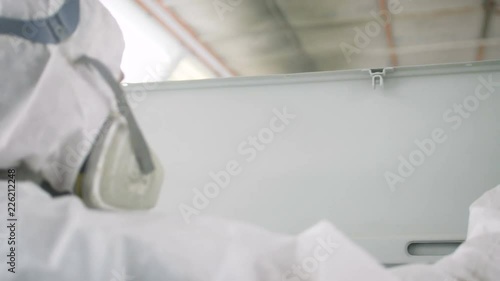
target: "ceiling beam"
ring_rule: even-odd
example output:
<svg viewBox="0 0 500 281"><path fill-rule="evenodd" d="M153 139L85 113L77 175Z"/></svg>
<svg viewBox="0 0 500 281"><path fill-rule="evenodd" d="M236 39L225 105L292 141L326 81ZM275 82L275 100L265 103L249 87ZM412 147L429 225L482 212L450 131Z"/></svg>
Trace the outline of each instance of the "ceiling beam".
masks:
<svg viewBox="0 0 500 281"><path fill-rule="evenodd" d="M286 36L295 50L302 56L302 60L304 64L304 68L300 72L310 72L317 71L317 67L315 62L308 52L304 48L300 39L297 35L294 28L292 27L285 14L279 5L273 0L264 0L267 7L274 20L278 25L282 31Z"/></svg>
<svg viewBox="0 0 500 281"><path fill-rule="evenodd" d="M483 20L481 29L480 34L480 41L476 55L476 59L477 61L484 60L485 54L485 45L481 42L488 38L488 32L490 28L491 24L492 17L496 7L496 3L495 0L484 0L483 5L484 9Z"/></svg>
<svg viewBox="0 0 500 281"><path fill-rule="evenodd" d="M435 10L419 11L404 11L396 16L399 19L417 19L428 18L443 17L447 16L469 14L478 10L482 8L479 4L476 6L469 6L450 8L443 8ZM328 28L333 26L336 27L349 26L359 24L363 24L373 19L367 12L365 16L364 14L359 14L359 16L348 19L342 19L340 20L327 18L319 19L315 19L309 22L295 22L291 24L294 29L313 29L321 27Z"/></svg>

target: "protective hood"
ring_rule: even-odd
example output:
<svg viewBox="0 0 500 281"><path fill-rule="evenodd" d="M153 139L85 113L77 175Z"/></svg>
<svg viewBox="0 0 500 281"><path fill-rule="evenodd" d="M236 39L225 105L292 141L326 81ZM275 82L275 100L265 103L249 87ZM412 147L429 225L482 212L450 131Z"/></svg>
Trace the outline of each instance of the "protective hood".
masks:
<svg viewBox="0 0 500 281"><path fill-rule="evenodd" d="M112 90L97 71L75 61L83 55L99 60L110 69L114 78L118 80L121 75L120 66L124 45L122 34L115 20L98 0L80 0L80 21L74 33L66 40L58 44L46 44L35 43L15 36L0 35L0 117L0 169L6 169L17 166L24 165L40 175L59 191L72 191L76 177L106 119L117 107ZM63 4L63 0L40 1L36 0L1 0L0 5L0 17L28 20L35 20L49 17L58 11ZM34 24L27 27L26 32L36 32L38 27Z"/></svg>

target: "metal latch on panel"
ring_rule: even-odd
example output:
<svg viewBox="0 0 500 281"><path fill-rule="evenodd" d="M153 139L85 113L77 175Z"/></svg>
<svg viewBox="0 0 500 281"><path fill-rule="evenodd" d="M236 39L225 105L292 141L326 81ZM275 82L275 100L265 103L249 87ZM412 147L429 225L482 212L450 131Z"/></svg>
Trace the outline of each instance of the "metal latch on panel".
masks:
<svg viewBox="0 0 500 281"><path fill-rule="evenodd" d="M384 77L386 74L386 73L395 70L391 67L386 67L388 68L370 69L365 69L365 71L368 71L372 79L372 86L375 90L378 84L382 89L384 86Z"/></svg>

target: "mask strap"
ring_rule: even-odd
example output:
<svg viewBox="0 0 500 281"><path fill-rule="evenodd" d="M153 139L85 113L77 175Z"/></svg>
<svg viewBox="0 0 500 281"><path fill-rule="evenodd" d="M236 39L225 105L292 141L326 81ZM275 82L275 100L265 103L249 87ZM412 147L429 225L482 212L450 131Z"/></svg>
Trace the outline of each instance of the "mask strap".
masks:
<svg viewBox="0 0 500 281"><path fill-rule="evenodd" d="M113 91L118 104L119 111L125 118L128 124L130 135L130 139L134 153L139 165L140 169L143 174L149 174L154 170L154 166L150 152L145 140L140 130L129 106L122 88L120 84L115 79L107 66L98 60L87 56L82 56L74 63L81 64L92 65L101 75Z"/></svg>
<svg viewBox="0 0 500 281"><path fill-rule="evenodd" d="M65 2L56 14L44 19L34 20L24 20L0 17L0 35L8 35L20 37L34 43L51 44L57 44L69 38L76 30L80 20L80 4L79 0L65 0Z"/></svg>

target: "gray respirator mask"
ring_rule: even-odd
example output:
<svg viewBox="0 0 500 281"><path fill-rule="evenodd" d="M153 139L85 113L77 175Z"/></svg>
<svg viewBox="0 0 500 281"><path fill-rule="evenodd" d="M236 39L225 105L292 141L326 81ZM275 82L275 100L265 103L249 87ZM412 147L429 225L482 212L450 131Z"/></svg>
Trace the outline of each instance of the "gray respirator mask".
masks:
<svg viewBox="0 0 500 281"><path fill-rule="evenodd" d="M156 205L163 180L163 173L160 163L150 150L139 128L125 97L123 90L106 65L96 59L87 56L83 56L73 62L97 71L113 92L118 106L118 112L111 113L94 142L91 151L76 181L74 193L80 196L88 207L112 210L133 210L150 209ZM0 18L0 34L20 37L33 43L48 44L59 44L69 38L76 30L80 20L80 0L65 0L58 12L48 18L28 21L8 18ZM27 32L26 26L37 25L37 33Z"/></svg>

